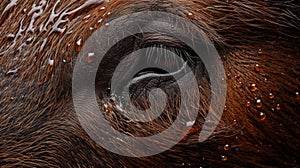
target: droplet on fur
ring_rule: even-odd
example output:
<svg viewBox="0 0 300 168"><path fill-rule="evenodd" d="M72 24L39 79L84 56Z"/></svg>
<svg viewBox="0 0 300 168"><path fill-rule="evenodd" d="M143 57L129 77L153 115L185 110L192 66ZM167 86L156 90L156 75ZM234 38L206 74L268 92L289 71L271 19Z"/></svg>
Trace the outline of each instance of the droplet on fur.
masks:
<svg viewBox="0 0 300 168"><path fill-rule="evenodd" d="M230 79L231 79L231 74L229 73L227 73L227 78Z"/></svg>
<svg viewBox="0 0 300 168"><path fill-rule="evenodd" d="M193 13L189 12L188 11L187 17L190 19L195 19L195 15Z"/></svg>
<svg viewBox="0 0 300 168"><path fill-rule="evenodd" d="M298 101L300 100L300 93L298 92L295 93L296 95L295 99Z"/></svg>
<svg viewBox="0 0 300 168"><path fill-rule="evenodd" d="M250 90L251 92L255 92L257 89L257 88L256 84L251 84L250 86Z"/></svg>
<svg viewBox="0 0 300 168"><path fill-rule="evenodd" d="M241 78L241 76L239 74L234 77L237 79L237 80Z"/></svg>
<svg viewBox="0 0 300 168"><path fill-rule="evenodd" d="M227 161L228 160L227 156L223 155L221 155L222 162L223 161Z"/></svg>
<svg viewBox="0 0 300 168"><path fill-rule="evenodd" d="M264 83L267 83L268 81L268 79L266 78L264 78Z"/></svg>
<svg viewBox="0 0 300 168"><path fill-rule="evenodd" d="M258 53L257 51L258 55L262 55L263 54L263 50L262 49L258 49Z"/></svg>
<svg viewBox="0 0 300 168"><path fill-rule="evenodd" d="M276 104L276 110L280 111L279 110L281 109L280 104Z"/></svg>
<svg viewBox="0 0 300 168"><path fill-rule="evenodd" d="M257 72L260 72L260 68L259 64L257 64L254 66L254 70Z"/></svg>
<svg viewBox="0 0 300 168"><path fill-rule="evenodd" d="M257 99L256 102L256 107L258 108L262 108L262 103L261 99Z"/></svg>
<svg viewBox="0 0 300 168"><path fill-rule="evenodd" d="M80 38L76 43L76 48L75 46L76 52L80 52L82 45L82 40Z"/></svg>
<svg viewBox="0 0 300 168"><path fill-rule="evenodd" d="M95 54L93 53L88 53L87 61L88 63L89 64L93 62L95 58Z"/></svg>
<svg viewBox="0 0 300 168"><path fill-rule="evenodd" d="M260 112L259 117L260 120L263 121L266 119L266 114L262 112Z"/></svg>
<svg viewBox="0 0 300 168"><path fill-rule="evenodd" d="M94 28L92 27L90 27L88 33L91 35L93 32Z"/></svg>
<svg viewBox="0 0 300 168"><path fill-rule="evenodd" d="M250 107L251 106L251 102L249 101L246 102L246 107Z"/></svg>
<svg viewBox="0 0 300 168"><path fill-rule="evenodd" d="M226 112L228 108L227 107L225 104L223 111Z"/></svg>
<svg viewBox="0 0 300 168"><path fill-rule="evenodd" d="M274 99L274 97L275 97L273 93L269 93L269 97L270 99Z"/></svg>
<svg viewBox="0 0 300 168"><path fill-rule="evenodd" d="M187 124L185 125L189 127L194 125L195 123L195 121L189 121L186 123Z"/></svg>
<svg viewBox="0 0 300 168"><path fill-rule="evenodd" d="M48 60L48 64L51 66L55 65L54 64L54 60L53 60L49 58Z"/></svg>
<svg viewBox="0 0 300 168"><path fill-rule="evenodd" d="M226 151L230 149L230 148L229 144L225 144L224 147L225 152Z"/></svg>

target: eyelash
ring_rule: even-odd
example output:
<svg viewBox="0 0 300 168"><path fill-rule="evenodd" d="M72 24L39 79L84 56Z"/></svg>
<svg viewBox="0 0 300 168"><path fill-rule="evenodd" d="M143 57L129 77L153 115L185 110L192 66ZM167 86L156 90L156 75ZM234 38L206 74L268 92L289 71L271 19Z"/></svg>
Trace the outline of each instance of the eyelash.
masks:
<svg viewBox="0 0 300 168"><path fill-rule="evenodd" d="M161 44L152 44L148 50L147 48L146 56L146 60L149 62L153 62L154 60L154 63L161 64L163 63L164 66L172 66L181 65L178 63L178 59L176 59L174 57L171 57L167 54L171 54L168 52L163 53L160 55L162 56L157 59L158 58L153 58L151 54L155 49L163 49L163 51L167 51L166 50L170 51L180 57L188 64L191 66L195 66L197 63L197 57L191 52L181 48L172 47ZM172 58L174 58L174 59L169 59Z"/></svg>

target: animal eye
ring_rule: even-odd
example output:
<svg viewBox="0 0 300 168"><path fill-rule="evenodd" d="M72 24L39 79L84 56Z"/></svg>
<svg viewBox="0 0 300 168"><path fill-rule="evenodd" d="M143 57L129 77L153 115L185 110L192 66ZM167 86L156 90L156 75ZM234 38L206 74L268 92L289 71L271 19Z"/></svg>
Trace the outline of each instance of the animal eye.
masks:
<svg viewBox="0 0 300 168"><path fill-rule="evenodd" d="M197 82L209 85L209 80L204 66L201 60L193 50L178 40L174 38L162 35L154 34L138 34L120 41L110 49L104 57L100 64L97 72L95 88L100 99L108 101L103 104L103 112L107 111L106 116L107 117L113 117L115 128L127 133L134 134L134 136L147 136L155 134L167 128L173 123L177 116L181 100L180 97L180 90L178 81L186 76L189 72L193 73L196 77ZM165 96L160 98L166 100L156 100L155 105L159 106L159 103L166 101L162 112L151 109L150 93L158 88L164 92ZM138 113L129 111L123 106L129 106L130 103L134 105L137 110L145 110L148 117L145 115L145 121L135 121L130 118L128 113ZM128 90L130 102L126 101L126 96L124 90ZM121 74L114 81L114 74ZM115 83L115 87L112 88L112 83ZM132 129L134 124L136 129ZM111 118L107 120L113 121ZM127 122L119 122L123 120ZM144 129L137 129L138 127Z"/></svg>

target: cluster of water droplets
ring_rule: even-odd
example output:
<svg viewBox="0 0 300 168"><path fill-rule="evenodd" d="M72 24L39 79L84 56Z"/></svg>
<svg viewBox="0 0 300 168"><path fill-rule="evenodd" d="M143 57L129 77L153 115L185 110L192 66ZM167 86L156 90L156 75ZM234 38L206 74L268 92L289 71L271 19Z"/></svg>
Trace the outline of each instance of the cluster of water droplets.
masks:
<svg viewBox="0 0 300 168"><path fill-rule="evenodd" d="M16 34L12 32L7 35L7 40L12 41L7 48L0 54L2 55L12 48L17 44L17 40L22 36L28 35L29 33L33 36L27 38L18 48L19 52L25 46L29 45L31 43L35 40L35 35L37 31L42 32L49 32L48 35L50 35L55 32L59 33L63 33L67 30L67 25L70 21L68 17L85 8L91 5L110 1L106 0L88 0L77 8L70 10L66 10L71 4L65 7L57 12L57 5L62 1L57 0L53 6L49 5L49 1L45 0L41 0L37 5L36 3L31 6L31 9L24 8L23 11L25 13L24 18L22 18L19 24L19 28ZM36 20L51 6L51 12L47 20L39 25L36 25ZM18 4L18 0L12 0L5 8L1 15L2 16L12 8ZM40 45L39 51L43 50L49 38L45 37ZM24 20L27 20L27 17L31 17L28 25L24 25ZM87 16L83 18L86 19L91 16Z"/></svg>

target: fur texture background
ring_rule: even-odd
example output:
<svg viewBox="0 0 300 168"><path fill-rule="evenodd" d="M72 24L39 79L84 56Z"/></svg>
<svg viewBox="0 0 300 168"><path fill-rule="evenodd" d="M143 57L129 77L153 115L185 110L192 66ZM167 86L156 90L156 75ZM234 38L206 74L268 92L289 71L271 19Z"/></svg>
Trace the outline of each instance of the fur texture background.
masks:
<svg viewBox="0 0 300 168"><path fill-rule="evenodd" d="M300 97L295 93L300 91L300 56L299 52L300 36L300 10L298 1L252 0L253 1L185 0L112 0L107 3L93 3L87 4L84 0L76 1L53 1L49 2L29 0L25 2L18 2L7 9L10 0L3 0L0 4L0 80L0 166L7 167L112 167L120 166L129 167L135 166L150 167L171 167L175 166L206 167L297 167L300 163L299 151L300 147L299 111ZM81 39L83 43L92 33L91 29L96 29L107 21L121 15L144 10L153 10L164 11L187 17L188 13L193 13L192 21L204 30L215 44L222 58L227 76L228 90L226 102L226 107L219 125L212 137L207 141L201 144L197 143L197 136L201 127L201 118L197 121L188 135L177 145L168 151L154 156L142 158L130 158L116 155L105 150L92 141L80 126L76 118L72 103L71 89L72 81L72 71L76 58L76 53L81 49L76 43ZM257 108L256 99L262 99L262 108ZM252 83L256 84L257 90L253 92L251 87ZM227 143L229 148L223 149ZM270 92L275 96L270 98Z"/></svg>

